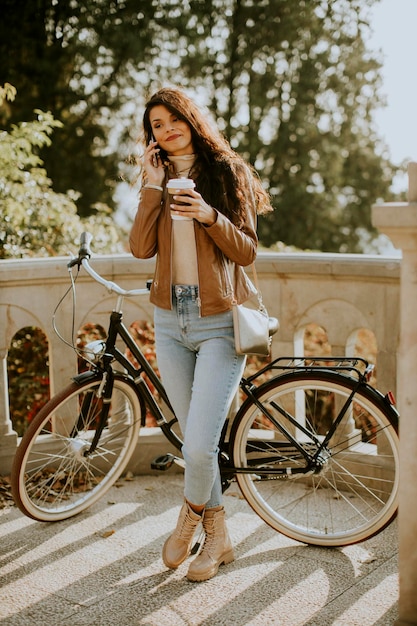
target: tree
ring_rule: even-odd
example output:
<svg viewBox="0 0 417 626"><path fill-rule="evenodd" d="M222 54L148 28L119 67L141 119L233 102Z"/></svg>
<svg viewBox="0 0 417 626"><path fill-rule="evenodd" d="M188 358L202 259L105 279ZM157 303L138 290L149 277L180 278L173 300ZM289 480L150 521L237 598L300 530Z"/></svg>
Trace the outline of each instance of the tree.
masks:
<svg viewBox="0 0 417 626"><path fill-rule="evenodd" d="M93 218L79 219L75 202L76 195L73 191L65 194L54 192L51 187L51 181L48 177L38 153L38 149L52 145L50 136L54 129L62 125L51 114L36 110L37 119L31 122L23 122L13 126L10 132L0 130L0 259L15 257L38 256L46 256L65 254L72 250L82 231L87 230L95 234L95 251L100 252L121 251L119 236L108 209L102 207ZM11 102L15 96L15 88L7 83L0 91L0 111L5 101Z"/></svg>
<svg viewBox="0 0 417 626"><path fill-rule="evenodd" d="M0 56L9 62L0 66L0 84L7 81L15 85L19 94L19 102L2 122L9 125L24 120L30 120L34 109L49 111L64 124L56 132L54 144L40 153L57 192L75 189L79 192L78 209L81 216L89 215L98 201L113 207L113 192L118 179L118 165L117 146L113 145L111 137L115 124L115 118L125 103L130 80L127 65L136 59L136 72L147 65L145 51L153 45L147 27L152 3L132 0L73 0L69 2L61 0L3 0L0 27Z"/></svg>
<svg viewBox="0 0 417 626"><path fill-rule="evenodd" d="M385 147L374 131L372 111L380 104L380 63L366 50L365 41L368 28L366 8L373 4L373 0L304 1L272 0L256 3L245 0L213 1L205 4L207 16L199 21L200 30L191 47L188 34L188 54L182 66L190 84L204 84L209 93L209 104L234 147L256 166L270 191L276 211L259 222L260 239L266 246L281 240L299 247L330 251L362 251L364 230L371 233L370 206L380 197L387 197L396 168L387 160Z"/></svg>
<svg viewBox="0 0 417 626"><path fill-rule="evenodd" d="M97 200L112 205L112 195L120 168L123 142L138 125L137 114L149 92L167 81L182 85L210 109L232 144L256 166L271 194L276 211L259 222L260 241L269 246L279 239L299 247L335 251L360 251L362 232L372 233L370 205L380 197L387 197L395 169L372 125L372 112L380 103L379 61L366 50L365 40L369 25L368 10L377 0L188 0L73 0L69 3L59 0L3 0L0 33L0 52L11 59L5 80L14 81L22 95L22 105L8 120L28 119L28 111L40 106L65 124L57 132L53 147L42 155L57 192L73 188L81 193L78 203L80 215L87 215Z"/></svg>

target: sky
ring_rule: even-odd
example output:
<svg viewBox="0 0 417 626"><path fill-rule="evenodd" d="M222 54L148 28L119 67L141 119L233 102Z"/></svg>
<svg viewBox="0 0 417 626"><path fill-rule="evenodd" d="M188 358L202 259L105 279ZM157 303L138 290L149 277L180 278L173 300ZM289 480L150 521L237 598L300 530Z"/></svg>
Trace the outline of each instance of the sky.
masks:
<svg viewBox="0 0 417 626"><path fill-rule="evenodd" d="M387 100L387 107L376 111L375 118L380 136L384 138L389 148L391 160L396 166L405 161L417 161L417 85L415 65L417 57L417 0L380 0L371 11L371 24L373 33L368 46L374 50L382 50L383 66L381 71L383 82L382 92ZM395 191L407 190L407 176L402 176L396 182Z"/></svg>

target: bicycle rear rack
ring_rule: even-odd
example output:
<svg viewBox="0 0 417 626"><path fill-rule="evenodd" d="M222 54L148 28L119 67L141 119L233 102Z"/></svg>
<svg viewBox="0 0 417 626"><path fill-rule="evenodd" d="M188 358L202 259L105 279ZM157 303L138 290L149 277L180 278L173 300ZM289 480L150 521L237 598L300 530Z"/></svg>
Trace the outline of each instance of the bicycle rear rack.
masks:
<svg viewBox="0 0 417 626"><path fill-rule="evenodd" d="M375 366L366 360L360 357L332 357L334 356L323 357L305 356L301 357L293 356L291 357L279 357L251 376L245 379L248 382L252 382L264 373L274 371L279 371L283 372L288 371L336 371L352 378L368 381Z"/></svg>

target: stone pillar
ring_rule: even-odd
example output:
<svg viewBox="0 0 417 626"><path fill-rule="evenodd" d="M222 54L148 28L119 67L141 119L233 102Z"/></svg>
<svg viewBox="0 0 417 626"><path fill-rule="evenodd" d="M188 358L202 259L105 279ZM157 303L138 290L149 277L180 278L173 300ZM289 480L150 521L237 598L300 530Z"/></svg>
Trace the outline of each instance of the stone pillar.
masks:
<svg viewBox="0 0 417 626"><path fill-rule="evenodd" d="M410 163L408 171L409 179L408 203L386 203L372 207L372 217L374 226L387 235L396 247L402 250L400 304L400 336L397 357L397 399L400 416L400 467L401 473L399 503L399 561L400 589L398 626L417 624L417 595L416 591L417 577L417 453L417 386L415 381L417 374L417 324L416 320L417 302L417 163Z"/></svg>
<svg viewBox="0 0 417 626"><path fill-rule="evenodd" d="M8 382L7 375L7 353L0 354L0 400L1 404L0 409L0 475L6 475L10 473L11 467L17 444L17 433L13 430L9 410Z"/></svg>

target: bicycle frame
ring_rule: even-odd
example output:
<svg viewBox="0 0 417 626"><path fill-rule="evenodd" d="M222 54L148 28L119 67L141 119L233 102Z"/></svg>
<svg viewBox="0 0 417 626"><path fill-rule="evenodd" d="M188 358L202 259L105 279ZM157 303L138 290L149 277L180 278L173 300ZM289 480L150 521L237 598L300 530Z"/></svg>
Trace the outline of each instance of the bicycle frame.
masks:
<svg viewBox="0 0 417 626"><path fill-rule="evenodd" d="M128 329L123 322L123 315L120 310L116 310L111 313L107 338L105 342L105 351L100 361L94 365L95 370L103 372L106 379L99 393L105 401L110 399L112 395L112 384L114 371L110 364L115 360L124 368L133 382L137 392L148 408L170 442L180 450L181 442L177 436L172 430L172 424L177 420L161 380L150 365L132 337ZM166 416L162 411L143 376L145 373L168 409L172 414L172 418L168 420ZM120 338L139 364L136 368L131 361L118 348L116 344L118 338ZM97 442L106 420L105 412L103 412L103 419L97 429ZM87 375L94 375L94 370L87 373L83 373L75 377L74 380L84 380ZM119 298L118 308L120 309L123 299ZM94 448L95 437L90 453ZM144 426L144 419L141 424Z"/></svg>
<svg viewBox="0 0 417 626"><path fill-rule="evenodd" d="M275 409L291 424L308 437L311 442L315 445L315 451L314 455L310 454L305 446L301 445L299 442L284 425L277 421L272 414L253 392L252 386L243 378L241 385L248 397L248 402L255 405L260 411L286 438L291 445L293 445L304 458L307 464L307 468L294 468L291 472L292 474L301 473L306 476L306 471L320 471L322 464L321 456L331 438L337 429L352 403L354 397L358 390L364 383L360 379L356 384L352 392L341 409L326 437L321 441L310 431L301 424L290 414L276 403L272 401L271 405ZM264 470L258 467L256 470L256 474L281 475L287 475L287 470L283 470L278 468L268 468ZM254 470L244 467L232 467L236 473L250 473ZM274 368L274 363L271 363L264 371Z"/></svg>

